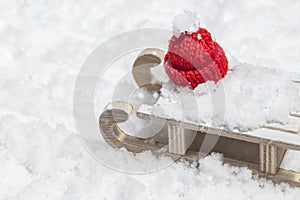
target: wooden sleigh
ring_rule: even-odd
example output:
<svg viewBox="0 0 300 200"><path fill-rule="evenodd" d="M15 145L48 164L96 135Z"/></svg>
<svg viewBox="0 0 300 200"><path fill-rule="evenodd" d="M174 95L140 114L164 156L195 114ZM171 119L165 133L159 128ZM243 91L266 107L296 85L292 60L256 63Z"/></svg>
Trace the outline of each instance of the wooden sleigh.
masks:
<svg viewBox="0 0 300 200"><path fill-rule="evenodd" d="M178 121L168 117L154 115L150 105L143 105L136 109L136 113L138 117L144 120L151 120L162 123L165 127L162 131L167 132L168 140L165 142L157 140L154 136L150 138L144 139L132 136L121 129L118 124L126 122L134 111L132 106L126 102L110 102L106 107L100 116L99 121L100 128L102 135L107 143L115 148L124 148L134 153L150 150L156 155L164 154L171 157L175 160L184 159L191 162L198 161L201 156L204 156L211 152L216 152L224 154L224 162L237 166L242 166L250 168L254 174L264 177L278 183L285 182L290 184L291 186L300 187L300 172L291 171L280 168L281 163L285 156L287 150L300 151L300 111L295 111L290 114L290 123L285 125L273 124L269 124L251 132L228 131L207 126L187 121ZM164 55L164 51L157 49L146 49L137 58L133 66L133 75L135 80L140 87L145 87L151 91L159 91L162 85L151 75L151 68L160 64ZM211 148L200 148L206 138L216 140L215 145ZM300 81L294 80L294 83L300 85ZM161 96L157 101L165 101Z"/></svg>

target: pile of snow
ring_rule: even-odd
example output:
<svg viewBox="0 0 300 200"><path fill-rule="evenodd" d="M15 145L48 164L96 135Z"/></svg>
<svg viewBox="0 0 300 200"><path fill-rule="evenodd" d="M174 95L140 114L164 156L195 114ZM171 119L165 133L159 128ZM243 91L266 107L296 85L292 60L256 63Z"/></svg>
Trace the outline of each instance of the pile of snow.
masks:
<svg viewBox="0 0 300 200"><path fill-rule="evenodd" d="M223 79L217 83L211 82L207 82L198 86L194 91L186 87L178 87L171 83L164 84L161 95L165 99L170 99L170 101L161 101L154 106L153 111L154 115L161 115L178 120L189 121L211 126L233 130L246 131L252 130L268 123L276 123L285 124L289 122L289 116L291 112L300 110L299 88L292 80L300 80L300 74L296 74L280 70L259 67L246 64L239 64ZM174 98L181 102L174 104Z"/></svg>

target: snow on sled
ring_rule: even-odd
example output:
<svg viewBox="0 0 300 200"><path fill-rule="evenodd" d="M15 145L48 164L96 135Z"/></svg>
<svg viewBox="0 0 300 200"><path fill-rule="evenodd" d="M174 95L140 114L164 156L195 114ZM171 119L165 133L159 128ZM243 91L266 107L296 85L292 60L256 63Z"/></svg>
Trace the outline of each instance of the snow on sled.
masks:
<svg viewBox="0 0 300 200"><path fill-rule="evenodd" d="M115 148L125 148L134 153L150 150L155 155L166 155L178 160L184 159L191 162L196 161L212 152L223 153L225 162L237 166L245 166L251 169L254 174L270 179L276 183L285 182L293 186L300 187L300 172L281 168L282 161L285 159L286 153L300 151L300 112L299 105L291 105L299 102L299 95L300 81L299 76L291 76L275 70L257 69L259 73L252 67L243 65L229 70L227 77L217 85L213 83L208 83L197 87L193 94L186 88L174 88L171 83L160 83L152 74L152 68L160 65L166 53L159 49L145 49L136 59L133 66L133 76L138 86L144 88L151 93L160 94L154 104L143 104L139 107L135 107L126 102L120 101L109 103L100 116L99 123L102 135L107 143ZM122 124L126 123L133 115L145 121L151 121L163 125L157 134L146 137L135 136L122 128Z"/></svg>

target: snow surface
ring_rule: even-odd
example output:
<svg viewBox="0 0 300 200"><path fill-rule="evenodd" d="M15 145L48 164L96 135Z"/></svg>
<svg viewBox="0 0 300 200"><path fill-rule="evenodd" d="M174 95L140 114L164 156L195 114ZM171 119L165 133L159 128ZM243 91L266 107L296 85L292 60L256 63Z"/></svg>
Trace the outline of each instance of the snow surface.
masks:
<svg viewBox="0 0 300 200"><path fill-rule="evenodd" d="M273 122L281 124L287 124L290 120L289 116L291 112L300 110L300 99L298 95L300 92L297 85L293 80L300 80L300 75L282 70L268 68L264 68L246 64L238 64L233 70L228 73L226 77L217 83L209 82L199 85L193 91L187 87L179 87L170 82L163 85L161 96L165 99L170 99L170 101L160 101L155 104L153 108L153 114L159 116L164 115L165 117L174 119L180 121L187 121L199 123L208 126L232 130L247 131L256 129L266 124ZM178 103L169 103L175 99L181 102Z"/></svg>
<svg viewBox="0 0 300 200"><path fill-rule="evenodd" d="M216 154L204 159L200 170L182 163L176 163L155 172L137 175L121 173L98 163L83 147L74 128L72 105L72 98L76 76L82 64L91 51L99 44L116 34L138 28L150 27L171 29L172 17L186 9L199 12L202 26L209 29L232 58L242 62L275 67L300 73L299 63L300 29L299 25L300 15L299 11L300 2L292 1L279 2L270 0L264 1L226 1L196 0L175 2L170 0L158 1L130 1L62 0L42 1L2 0L0 4L0 68L1 72L0 87L0 199L172 199L299 199L300 190L291 188L284 184L277 186L263 180L253 180L248 169L222 165L221 156ZM160 166L160 162L169 162L167 158L156 159L147 152L137 157L123 151L114 151L102 142L103 146L97 146L99 152L104 153L114 162L121 164L132 161L135 166L143 165L144 160L150 160L153 166ZM111 90L118 82L108 78L104 80L106 90L102 90L96 102L96 111L98 115L111 98ZM110 70L110 77L120 78L124 72L122 68L117 70ZM137 55L132 55L127 64Z"/></svg>

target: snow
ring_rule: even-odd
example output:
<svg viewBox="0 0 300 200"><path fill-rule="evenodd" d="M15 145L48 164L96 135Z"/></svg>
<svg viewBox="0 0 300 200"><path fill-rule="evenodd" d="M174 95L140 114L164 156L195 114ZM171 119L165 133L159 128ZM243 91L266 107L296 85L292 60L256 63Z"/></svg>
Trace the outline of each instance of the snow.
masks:
<svg viewBox="0 0 300 200"><path fill-rule="evenodd" d="M168 101L160 101L155 104L153 108L153 114L159 116L163 115L168 118L172 118L179 121L189 121L199 123L207 126L219 128L224 128L228 130L238 130L243 132L256 129L266 124L271 123L287 124L290 120L290 113L300 109L300 104L299 91L297 85L293 80L300 80L300 75L282 70L260 67L247 64L238 64L226 77L217 83L209 82L199 85L194 91L186 87L179 87L170 82L163 85L161 96L165 99L177 99L178 103L171 103Z"/></svg>
<svg viewBox="0 0 300 200"><path fill-rule="evenodd" d="M300 157L300 151L288 151L285 156L281 167L288 170L296 171L300 171L299 159Z"/></svg>
<svg viewBox="0 0 300 200"><path fill-rule="evenodd" d="M115 166L128 164L129 168L135 167L146 172L138 174L122 173L97 162L84 148L77 134L73 118L73 94L76 77L82 64L89 54L100 44L112 36L121 32L147 27L171 29L171 22L174 16L186 9L200 12L201 24L208 29L232 58L237 61L279 68L300 73L299 64L300 29L298 25L300 17L298 10L300 3L293 1L288 2L266 1L201 1L195 0L174 2L170 0L158 1L105 1L88 0L84 1L70 0L37 1L3 0L0 4L0 68L1 72L0 87L0 199L166 199L299 199L300 189L290 187L285 184L275 185L264 180L252 179L250 170L222 164L221 156L216 154L206 158L201 162L200 170L181 162L177 163L170 163L168 158L157 159L147 152L139 156L134 156L128 152L112 150L99 136L99 143L94 147L101 153ZM132 53L121 62L120 68L107 71L107 78L103 80L104 89L97 96L95 111L98 115L111 99L113 88L129 66L136 54ZM148 173L149 168L153 169L169 164L162 169ZM291 157L295 165L299 166L299 162Z"/></svg>
<svg viewBox="0 0 300 200"><path fill-rule="evenodd" d="M185 10L184 12L174 17L173 22L173 34L178 37L182 32L192 33L197 31L200 27L200 21L198 17L197 16L197 12L192 12L188 10ZM201 38L201 35L200 36Z"/></svg>

